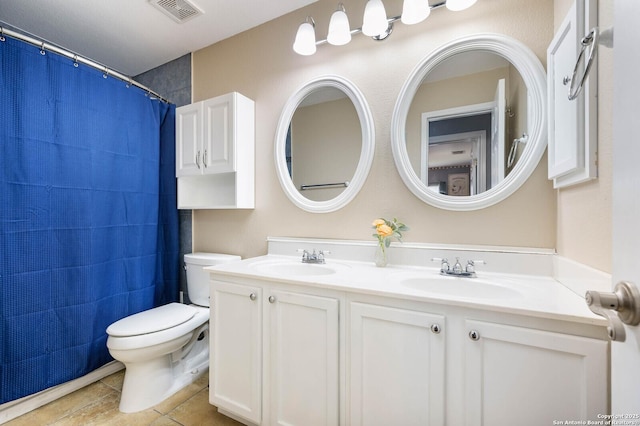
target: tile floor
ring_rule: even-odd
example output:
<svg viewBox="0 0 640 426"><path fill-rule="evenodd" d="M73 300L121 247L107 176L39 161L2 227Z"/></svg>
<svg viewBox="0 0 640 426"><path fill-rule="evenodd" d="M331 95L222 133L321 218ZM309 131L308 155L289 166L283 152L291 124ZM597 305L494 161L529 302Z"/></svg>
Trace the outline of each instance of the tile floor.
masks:
<svg viewBox="0 0 640 426"><path fill-rule="evenodd" d="M7 426L39 426L44 425L67 426L85 425L160 426L234 426L242 424L218 413L216 408L208 403L208 378L206 374L198 380L156 406L141 412L128 414L119 412L118 407L124 374L124 369L101 380L6 423Z"/></svg>

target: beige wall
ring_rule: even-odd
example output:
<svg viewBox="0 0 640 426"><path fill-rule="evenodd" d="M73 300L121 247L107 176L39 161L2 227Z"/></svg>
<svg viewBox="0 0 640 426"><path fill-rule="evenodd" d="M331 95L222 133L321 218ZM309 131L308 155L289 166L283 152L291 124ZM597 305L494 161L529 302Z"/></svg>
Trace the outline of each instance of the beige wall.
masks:
<svg viewBox="0 0 640 426"><path fill-rule="evenodd" d="M245 257L265 254L267 236L321 237L371 240L370 222L377 217L397 217L412 228L403 239L416 242L542 247L553 248L556 244L556 194L547 178L546 157L541 163L527 183L505 201L486 209L473 212L450 212L429 206L412 195L402 182L396 170L390 144L390 124L395 103L403 84L415 66L433 49L455 38L481 32L501 32L526 43L545 64L547 46L552 38L554 0L482 0L467 11L455 13L444 9L434 11L426 22L413 26L397 24L391 37L382 43L357 34L349 45L341 47L323 45L313 57L297 56L291 48L297 27L308 14L314 16L319 39L325 36L330 15L337 5L333 0L321 0L315 4L194 53L193 58L193 78L194 102L236 90L256 101L256 209L244 211L194 211L194 249L239 254ZM376 134L376 148L373 166L362 191L348 206L334 213L316 214L304 212L292 204L281 189L276 175L273 154L275 132L280 113L288 97L306 81L323 74L338 74L352 81L364 93L373 114ZM345 2L353 27L360 26L365 0ZM401 0L385 0L388 15L399 15L402 7Z"/></svg>
<svg viewBox="0 0 640 426"><path fill-rule="evenodd" d="M612 49L600 46L598 54L598 179L579 185L558 191L557 202L558 206L557 239L557 250L562 255L606 272L611 272L611 263L612 243L611 239L612 219L611 193L612 189L612 129L613 55ZM599 28L605 29L613 25L613 2L605 0L599 2ZM555 0L555 28L559 27L573 2L569 0Z"/></svg>

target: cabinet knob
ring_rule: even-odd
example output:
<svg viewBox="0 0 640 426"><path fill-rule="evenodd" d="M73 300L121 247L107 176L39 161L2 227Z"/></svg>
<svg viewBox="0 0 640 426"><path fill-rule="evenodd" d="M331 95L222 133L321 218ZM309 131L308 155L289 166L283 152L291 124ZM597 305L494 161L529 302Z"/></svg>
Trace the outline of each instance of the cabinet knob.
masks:
<svg viewBox="0 0 640 426"><path fill-rule="evenodd" d="M478 341L480 338L480 334L479 332L475 330L471 330L468 335L469 335L469 338L474 341Z"/></svg>
<svg viewBox="0 0 640 426"><path fill-rule="evenodd" d="M276 297L272 295L273 296L269 296L268 300L270 303L274 303L276 301Z"/></svg>
<svg viewBox="0 0 640 426"><path fill-rule="evenodd" d="M431 331L435 334L439 334L441 331L441 326L439 324L435 324L435 323L430 326Z"/></svg>
<svg viewBox="0 0 640 426"><path fill-rule="evenodd" d="M256 293L251 293L249 296L250 300L256 300L257 296Z"/></svg>

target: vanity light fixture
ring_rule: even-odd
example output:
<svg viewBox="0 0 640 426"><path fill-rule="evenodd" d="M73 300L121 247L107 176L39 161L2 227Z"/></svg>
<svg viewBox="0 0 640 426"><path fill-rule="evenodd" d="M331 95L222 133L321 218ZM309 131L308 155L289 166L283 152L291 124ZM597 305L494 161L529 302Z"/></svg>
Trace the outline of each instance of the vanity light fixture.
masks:
<svg viewBox="0 0 640 426"><path fill-rule="evenodd" d="M295 52L301 55L307 56L312 55L316 52L315 31L315 21L309 15L298 29L293 46Z"/></svg>
<svg viewBox="0 0 640 426"><path fill-rule="evenodd" d="M392 33L394 23L399 20L404 24L411 25L424 21L429 15L432 9L436 9L443 6L452 11L460 11L471 7L478 0L444 0L432 5L429 4L429 0L404 0L402 15L388 18L382 0L368 0L365 7L362 27L351 30L345 8L343 3L339 3L337 9L331 16L327 38L323 40L316 41L315 34L315 22L309 15L299 27L292 50L301 55L313 55L316 51L316 46L327 43L334 45L344 45L350 42L352 34L361 33L378 41L386 39Z"/></svg>
<svg viewBox="0 0 640 426"><path fill-rule="evenodd" d="M327 43L334 45L345 45L351 41L351 32L348 18L343 4L339 2L338 8L331 16L327 38ZM313 41L315 45L315 38Z"/></svg>

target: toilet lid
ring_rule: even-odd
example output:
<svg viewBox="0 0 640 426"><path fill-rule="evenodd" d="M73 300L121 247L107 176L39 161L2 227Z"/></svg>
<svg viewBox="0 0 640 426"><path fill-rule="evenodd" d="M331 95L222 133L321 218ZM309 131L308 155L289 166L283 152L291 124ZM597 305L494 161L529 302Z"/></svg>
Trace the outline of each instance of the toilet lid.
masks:
<svg viewBox="0 0 640 426"><path fill-rule="evenodd" d="M177 303L172 303L148 310L120 319L109 326L106 331L110 336L116 336L120 337L133 336L156 332L171 328L181 324L193 318L197 310L188 305Z"/></svg>

